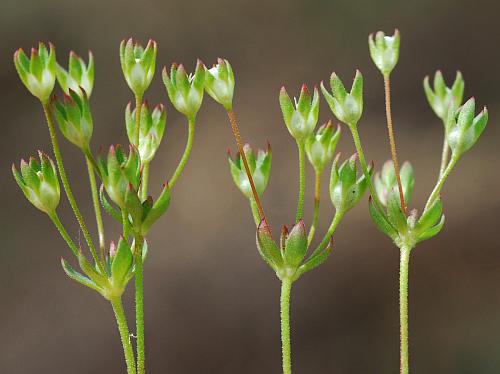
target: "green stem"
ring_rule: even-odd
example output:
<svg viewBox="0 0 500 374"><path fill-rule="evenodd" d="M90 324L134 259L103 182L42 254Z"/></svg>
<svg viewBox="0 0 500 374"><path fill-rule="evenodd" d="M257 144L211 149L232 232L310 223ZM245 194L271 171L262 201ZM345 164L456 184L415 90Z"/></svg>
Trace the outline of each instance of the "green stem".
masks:
<svg viewBox="0 0 500 374"><path fill-rule="evenodd" d="M399 284L400 318L400 374L409 374L409 359L408 336L409 338L408 329L408 284L409 264L411 248L402 246L400 256L400 277Z"/></svg>
<svg viewBox="0 0 500 374"><path fill-rule="evenodd" d="M319 218L319 211L321 192L321 172L316 172L315 177L315 189L314 208L313 219L311 227L308 236L308 245L310 245L315 234L316 228Z"/></svg>
<svg viewBox="0 0 500 374"><path fill-rule="evenodd" d="M260 223L260 218L257 204L254 198L252 197L253 198L249 198L249 200L255 224L258 227Z"/></svg>
<svg viewBox="0 0 500 374"><path fill-rule="evenodd" d="M447 178L456 164L458 160L458 157L452 156L447 166L444 170L442 174L439 178L437 183L432 192L425 206L424 211L425 212L429 209L432 204L439 196L441 190Z"/></svg>
<svg viewBox="0 0 500 374"><path fill-rule="evenodd" d="M144 325L144 300L143 277L143 266L142 249L144 240L141 236L135 237L135 287L136 317L137 348L137 374L145 374L145 348Z"/></svg>
<svg viewBox="0 0 500 374"><path fill-rule="evenodd" d="M440 177L442 176L445 170L448 163L449 153L450 148L449 147L446 137L445 136L443 143L443 147L441 161L439 176Z"/></svg>
<svg viewBox="0 0 500 374"><path fill-rule="evenodd" d="M124 209L121 211L122 217L123 235L123 236L126 241L128 241L129 236L130 232L129 222L128 218L128 214Z"/></svg>
<svg viewBox="0 0 500 374"><path fill-rule="evenodd" d="M127 369L127 374L136 374L135 362L133 350L132 345L130 339L130 335L122 303L121 298L115 298L110 300L111 302L116 319L119 331L124 352Z"/></svg>
<svg viewBox="0 0 500 374"><path fill-rule="evenodd" d="M135 128L135 134L134 145L135 145L137 149L139 149L140 137L140 126L142 107L142 95L137 95L135 96L136 108L135 117L136 121Z"/></svg>
<svg viewBox="0 0 500 374"><path fill-rule="evenodd" d="M321 242L316 248L311 255L312 256L322 251L328 244L336 228L342 219L345 213L341 211L336 211L336 212L329 228L327 232Z"/></svg>
<svg viewBox="0 0 500 374"><path fill-rule="evenodd" d="M146 200L148 196L149 176L149 162L147 162L143 164L142 176L141 193L141 197L142 201Z"/></svg>
<svg viewBox="0 0 500 374"><path fill-rule="evenodd" d="M48 214L50 219L51 219L54 224L63 238L66 242L76 257L79 257L79 251L72 239L70 237L60 220L56 212L52 212L54 213Z"/></svg>
<svg viewBox="0 0 500 374"><path fill-rule="evenodd" d="M283 279L281 287L280 309L281 323L281 332L282 350L283 370L283 374L291 374L291 350L290 327L290 297L292 282L291 280Z"/></svg>
<svg viewBox="0 0 500 374"><path fill-rule="evenodd" d="M303 143L297 142L299 154L299 193L297 209L296 218L296 223L302 218L304 201L305 185L305 147Z"/></svg>
<svg viewBox="0 0 500 374"><path fill-rule="evenodd" d="M184 152L182 157L174 173L169 181L170 188L175 184L177 180L184 168L186 164L190 154L192 147L194 138L195 126L195 119L191 117L188 121L188 137Z"/></svg>
<svg viewBox="0 0 500 374"><path fill-rule="evenodd" d="M48 102L44 102L42 105L47 122L50 136L53 148L53 150L62 184L75 216L79 224L84 236L92 256L102 274L105 274L104 267L97 253L82 216L68 182L58 143L55 127L50 114L50 106Z"/></svg>
<svg viewBox="0 0 500 374"><path fill-rule="evenodd" d="M99 240L99 244L101 252L101 259L105 259L105 238L102 217L100 207L98 192L95 176L94 168L90 158L86 156L86 160L88 171L92 197L98 232Z"/></svg>

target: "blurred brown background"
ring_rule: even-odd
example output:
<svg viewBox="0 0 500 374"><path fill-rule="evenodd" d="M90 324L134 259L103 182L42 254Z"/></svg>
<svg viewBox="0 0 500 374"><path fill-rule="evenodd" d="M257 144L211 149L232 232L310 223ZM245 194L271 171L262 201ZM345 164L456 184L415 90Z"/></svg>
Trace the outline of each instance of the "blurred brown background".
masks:
<svg viewBox="0 0 500 374"><path fill-rule="evenodd" d="M122 38L133 36L145 42L150 36L159 42L157 75L146 97L151 103L168 102L160 77L160 67L182 61L192 70L197 56L210 65L220 55L230 60L236 73L235 107L245 139L262 148L269 139L274 149L272 177L263 201L275 229L294 220L298 170L296 148L282 121L276 95L283 84L296 96L302 82L312 85L328 78L333 69L348 82L359 67L365 75L365 114L359 126L367 154L379 167L389 156L384 119L382 82L368 56L367 36L371 31L401 29L402 36L401 60L393 76L394 114L400 158L412 160L417 180L413 206L422 207L437 177L443 128L426 103L421 84L423 77L440 68L449 82L459 68L466 79L466 97L475 96L479 105L488 105L491 120L479 144L462 159L446 185L443 196L448 221L439 237L419 245L412 255L410 290L411 363L413 372L427 374L500 374L500 283L498 153L500 95L498 7L487 1L288 1L125 1L2 0L0 7L1 156L0 263L0 373L124 373L121 347L110 305L97 294L67 279L60 267L59 256L71 257L50 221L25 200L10 175L10 165L40 149L51 150L39 103L22 87L13 67L12 52L21 45L26 51L40 39L56 44L59 61L65 65L70 48L83 55L91 48L96 58L96 84L92 99L95 127L94 146L126 142L123 113L131 95L121 75L117 46ZM145 277L147 364L149 373L280 373L279 310L279 281L259 257L255 246L253 222L246 201L230 180L225 153L228 147L235 148L223 110L207 96L199 117L193 154L175 190L169 211L152 232ZM292 290L293 365L295 373L398 373L398 252L388 239L378 232L368 218L366 200L347 216L336 232L334 252L326 264L301 279ZM169 113L164 143L152 165L152 185L154 194L173 171L184 147L187 127L182 116L168 104ZM94 227L84 164L78 150L61 140L70 180L90 227ZM325 231L333 212L326 189L325 177L320 233ZM74 238L80 237L65 198L59 210ZM338 149L346 156L354 152L350 136L345 130ZM312 203L312 169L308 168L307 219L310 223ZM117 239L119 228L107 219L107 238ZM322 122L332 117L324 100L320 112ZM130 320L134 313L128 289L126 305Z"/></svg>

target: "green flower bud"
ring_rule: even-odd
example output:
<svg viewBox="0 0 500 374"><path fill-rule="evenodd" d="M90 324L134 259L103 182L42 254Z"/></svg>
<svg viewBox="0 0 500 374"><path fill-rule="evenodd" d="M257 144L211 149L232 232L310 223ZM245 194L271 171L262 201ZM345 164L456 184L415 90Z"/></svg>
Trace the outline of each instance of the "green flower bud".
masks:
<svg viewBox="0 0 500 374"><path fill-rule="evenodd" d="M338 166L339 154L335 159L332 166L329 189L332 202L337 211L345 213L356 205L362 197L367 187L367 182L364 175L358 177L356 161L357 156L355 153L351 158L347 160L339 167Z"/></svg>
<svg viewBox="0 0 500 374"><path fill-rule="evenodd" d="M129 155L127 156L120 145L115 146L111 146L106 159L99 154L98 163L104 187L111 200L122 209L126 209L126 199L127 189L132 189L136 195L140 184L141 176L141 166L140 157L137 150L134 146L130 145Z"/></svg>
<svg viewBox="0 0 500 374"><path fill-rule="evenodd" d="M64 94L63 100L57 100L54 95L51 103L52 107L52 111L61 131L65 138L85 152L89 150L89 145L93 131L93 122L88 100L86 93L83 89L78 88L79 93L75 92L70 87L69 94Z"/></svg>
<svg viewBox="0 0 500 374"><path fill-rule="evenodd" d="M206 91L214 100L220 104L227 110L231 110L235 83L233 71L228 61L224 59L219 58L217 64L210 69L206 69L205 86Z"/></svg>
<svg viewBox="0 0 500 374"><path fill-rule="evenodd" d="M272 153L270 145L269 143L266 150L259 150L256 158L251 147L249 144L245 144L243 148L254 183L258 195L261 196L266 188L269 181L272 157ZM228 151L228 159L230 170L234 183L247 198L253 198L252 189L245 170L241 156L238 151L237 153L234 162L231 156L230 151Z"/></svg>
<svg viewBox="0 0 500 374"><path fill-rule="evenodd" d="M39 151L40 162L33 157L30 158L28 163L21 159L20 168L20 173L13 164L12 169L13 175L17 183L28 200L36 207L40 210L50 215L54 213L60 201L60 187L55 166L52 160L44 153Z"/></svg>
<svg viewBox="0 0 500 374"><path fill-rule="evenodd" d="M44 103L49 99L55 84L57 67L56 62L56 55L54 46L49 42L49 51L44 43L39 43L38 51L33 47L29 59L21 48L14 53L14 63L19 76L23 83L34 96Z"/></svg>
<svg viewBox="0 0 500 374"><path fill-rule="evenodd" d="M330 120L328 123L321 126L315 134L311 134L307 140L305 146L306 152L309 160L316 172L317 173L322 173L327 164L329 164L333 158L336 147L341 134L340 125L335 132Z"/></svg>
<svg viewBox="0 0 500 374"><path fill-rule="evenodd" d="M85 64L84 60L75 53L72 50L69 55L69 64L68 71L58 64L57 65L57 80L62 90L69 96L70 89L76 92L81 92L80 87L85 91L88 97L90 97L93 89L94 81L94 61L92 52L89 51L88 65Z"/></svg>
<svg viewBox="0 0 500 374"><path fill-rule="evenodd" d="M434 78L433 89L430 87L428 75L425 77L423 85L424 85L424 89L428 102L435 113L442 121L446 121L448 117L448 113L453 103L453 106L458 107L462 104L464 89L464 81L461 72L457 71L454 83L450 88L446 86L442 73L438 70L435 74Z"/></svg>
<svg viewBox="0 0 500 374"><path fill-rule="evenodd" d="M172 64L171 71L169 76L165 67L162 74L163 80L170 100L176 109L190 119L194 120L195 117L201 106L205 87L205 67L202 62L198 60L194 75L190 74L187 74L182 64L178 66L176 64Z"/></svg>
<svg viewBox="0 0 500 374"><path fill-rule="evenodd" d="M474 145L484 130L488 120L488 112L486 107L476 116L474 118L475 110L475 102L474 98L471 98L461 107L457 110L451 110L446 127L446 137L454 157L459 157Z"/></svg>
<svg viewBox="0 0 500 374"><path fill-rule="evenodd" d="M152 80L154 74L155 68L157 50L157 46L156 42L150 39L145 49L138 42L134 42L132 38L127 41L123 40L120 45L120 59L123 73L126 81L130 88L136 96L142 97L144 93L149 86Z"/></svg>
<svg viewBox="0 0 500 374"><path fill-rule="evenodd" d="M279 100L285 123L291 135L300 143L304 143L309 136L311 136L317 124L319 111L319 94L317 89L315 86L312 98L305 83L302 87L300 96L298 102L295 98L293 104L284 86L280 90Z"/></svg>
<svg viewBox="0 0 500 374"><path fill-rule="evenodd" d="M388 76L397 64L399 58L400 36L399 31L396 29L393 36L386 36L384 32L379 31L374 35L370 33L369 40L369 48L371 57L374 63L384 76Z"/></svg>
<svg viewBox="0 0 500 374"><path fill-rule="evenodd" d="M361 117L363 109L363 77L360 71L357 69L350 93L348 93L339 77L333 72L331 76L330 82L332 93L330 94L322 82L321 87L323 94L333 113L340 121L349 125L356 125Z"/></svg>
<svg viewBox="0 0 500 374"><path fill-rule="evenodd" d="M166 123L166 111L163 105L158 104L151 113L147 100L142 105L139 132L139 150L140 158L143 163L147 163L152 160L159 146L163 136ZM134 143L136 136L136 109L132 110L130 102L126 107L125 118L127 133L130 143Z"/></svg>
<svg viewBox="0 0 500 374"><path fill-rule="evenodd" d="M374 182L375 188L379 201L385 206L387 206L388 196L391 191L395 190L399 193L393 161L388 159L384 164L380 172L375 173ZM414 184L414 175L412 165L407 161L405 161L400 170L400 175L404 199L407 205L411 200Z"/></svg>

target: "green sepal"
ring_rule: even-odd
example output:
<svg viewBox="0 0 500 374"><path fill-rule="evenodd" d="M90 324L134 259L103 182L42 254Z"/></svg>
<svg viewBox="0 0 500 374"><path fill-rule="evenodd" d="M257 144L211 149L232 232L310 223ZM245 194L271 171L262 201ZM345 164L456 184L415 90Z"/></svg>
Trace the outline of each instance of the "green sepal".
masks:
<svg viewBox="0 0 500 374"><path fill-rule="evenodd" d="M394 241L398 236L398 232L396 228L390 223L388 219L385 215L385 213L379 211L375 205L371 196L370 195L369 202L369 212L372 219L376 226L380 231L388 236Z"/></svg>
<svg viewBox="0 0 500 374"><path fill-rule="evenodd" d="M121 223L122 219L120 212L111 205L106 198L105 194L104 193L104 186L102 183L101 186L99 190L99 196L101 204L105 211L112 217L117 221Z"/></svg>
<svg viewBox="0 0 500 374"><path fill-rule="evenodd" d="M162 192L159 197L154 203L145 217L143 217L141 229L142 235L146 235L149 230L153 224L155 222L165 213L168 208L170 201L171 195L169 185L164 183Z"/></svg>
<svg viewBox="0 0 500 374"><path fill-rule="evenodd" d="M273 270L277 272L279 268L283 267L284 261L281 252L279 248L272 238L270 232L269 228L264 220L262 220L259 225L257 231L256 240L257 238L257 247L261 256L264 260Z"/></svg>
<svg viewBox="0 0 500 374"><path fill-rule="evenodd" d="M387 203L387 216L389 221L397 230L401 234L406 233L408 229L407 220L406 216L402 210L401 205L399 193L397 189L393 188L389 193Z"/></svg>
<svg viewBox="0 0 500 374"><path fill-rule="evenodd" d="M298 268L295 279L298 279L301 275L314 269L324 263L332 252L333 244L333 237L331 237L327 246L323 250L313 254Z"/></svg>
<svg viewBox="0 0 500 374"><path fill-rule="evenodd" d="M118 243L116 253L112 261L111 270L111 276L113 283L116 287L124 287L126 283L124 282L127 276L131 270L133 263L133 255L131 249L125 239L121 237Z"/></svg>
<svg viewBox="0 0 500 374"><path fill-rule="evenodd" d="M384 76L389 75L397 64L399 58L400 36L399 31L396 29L393 36L386 36L384 32L378 31L375 35L371 34L369 37L369 47L371 58L376 66Z"/></svg>
<svg viewBox="0 0 500 374"><path fill-rule="evenodd" d="M442 215L442 203L440 199L436 199L429 208L425 211L417 222L415 226L414 230L418 235L422 233L438 223Z"/></svg>
<svg viewBox="0 0 500 374"><path fill-rule="evenodd" d="M232 103L233 99L235 82L232 68L228 61L224 59L218 58L218 62L210 69L205 68L205 90L214 100L220 104L227 110L232 110Z"/></svg>
<svg viewBox="0 0 500 374"><path fill-rule="evenodd" d="M103 289L98 286L95 282L73 269L71 266L65 259L61 258L61 264L65 273L66 273L69 278L74 280L79 283L96 291L102 294L104 293Z"/></svg>
<svg viewBox="0 0 500 374"><path fill-rule="evenodd" d="M135 231L139 231L142 223L143 215L143 209L142 204L138 196L138 193L130 183L126 191L125 198L125 208L127 213L131 216L133 225Z"/></svg>
<svg viewBox="0 0 500 374"><path fill-rule="evenodd" d="M285 246L283 256L284 261L286 265L292 268L297 268L302 262L307 252L308 246L307 235L305 225L303 220L299 220L292 228L286 237L284 242Z"/></svg>
<svg viewBox="0 0 500 374"><path fill-rule="evenodd" d="M445 221L445 217L443 214L440 221L434 226L428 229L421 234L417 237L417 243L422 241L427 240L433 237L439 233L444 225Z"/></svg>

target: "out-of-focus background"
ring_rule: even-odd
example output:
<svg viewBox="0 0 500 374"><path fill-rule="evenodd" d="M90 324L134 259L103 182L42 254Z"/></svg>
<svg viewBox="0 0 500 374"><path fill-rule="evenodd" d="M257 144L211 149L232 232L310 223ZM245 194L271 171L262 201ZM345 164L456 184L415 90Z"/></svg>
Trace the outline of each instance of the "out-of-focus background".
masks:
<svg viewBox="0 0 500 374"><path fill-rule="evenodd" d="M295 96L303 82L312 85L328 79L333 69L349 83L358 67L365 76L365 111L359 127L367 156L379 167L389 156L384 115L382 79L368 58L367 34L380 29L390 32L397 26L402 34L401 59L393 75L394 118L400 158L412 160L417 178L412 206L421 209L436 180L444 128L426 103L422 88L422 78L441 68L449 84L459 68L466 79L466 97L475 96L479 106L488 105L491 120L481 140L460 162L442 191L447 223L439 236L416 247L411 260L410 301L411 366L416 374L496 374L500 372L500 274L498 170L500 99L498 8L487 1L326 1L128 1L3 0L0 6L0 106L2 135L0 139L0 295L0 372L21 374L42 373L124 373L122 351L110 305L100 296L65 277L58 259L71 256L49 220L26 201L10 176L10 165L40 149L51 151L40 105L23 87L13 67L12 54L19 46L28 50L40 40L55 43L59 62L66 65L70 49L84 56L90 48L96 59L96 86L91 100L95 125L93 147L127 142L124 127L124 108L132 96L122 77L118 55L119 40L132 36L144 42L151 36L159 45L156 77L146 97L151 103L166 102L169 112L165 139L152 167L152 192L157 194L163 181L170 176L183 150L188 130L183 117L170 106L160 76L161 67L177 61L193 69L197 57L211 65L219 55L230 59L236 75L235 107L244 139L261 148L269 139L274 151L270 184L263 200L274 230L294 220L298 173L296 147L283 124L277 98L282 84ZM228 171L226 149L235 147L224 111L207 96L199 116L194 147L189 163L173 192L171 207L152 232L145 272L147 363L149 373L280 373L279 282L255 249L255 231L248 204L233 184ZM292 297L293 364L295 373L327 373L346 374L398 372L398 251L369 221L366 198L344 220L335 234L335 248L328 262L295 284ZM94 229L86 171L79 151L60 137L69 178L90 227ZM325 174L319 233L324 233L333 214ZM81 237L65 198L59 210L74 239ZM308 166L306 220L310 223L312 206L312 169ZM345 158L355 151L345 128L338 148ZM109 218L106 222L108 239L118 239L119 229ZM125 301L130 323L134 314L130 288ZM321 122L333 118L324 100L320 112Z"/></svg>

